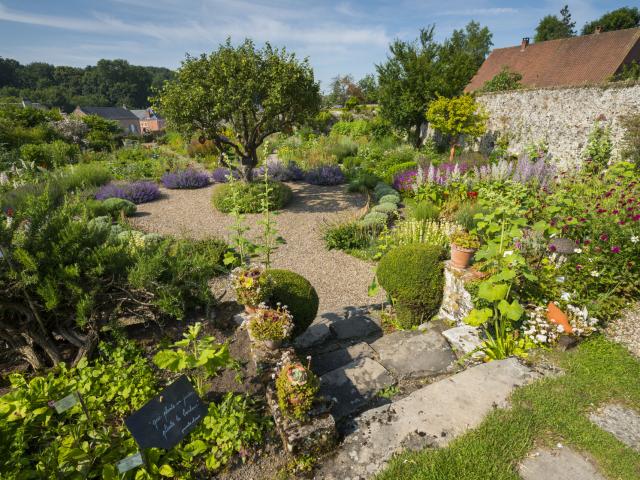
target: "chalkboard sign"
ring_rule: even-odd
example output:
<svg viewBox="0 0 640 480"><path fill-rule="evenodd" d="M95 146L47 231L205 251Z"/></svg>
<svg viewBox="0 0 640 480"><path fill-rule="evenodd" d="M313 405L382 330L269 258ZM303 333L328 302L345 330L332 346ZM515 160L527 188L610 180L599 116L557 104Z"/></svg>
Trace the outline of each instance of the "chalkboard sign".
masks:
<svg viewBox="0 0 640 480"><path fill-rule="evenodd" d="M133 436L140 448L157 448L170 449L178 443L196 427L207 413L207 408L197 394L186 376L182 376L166 388L162 392L125 420L125 424Z"/></svg>

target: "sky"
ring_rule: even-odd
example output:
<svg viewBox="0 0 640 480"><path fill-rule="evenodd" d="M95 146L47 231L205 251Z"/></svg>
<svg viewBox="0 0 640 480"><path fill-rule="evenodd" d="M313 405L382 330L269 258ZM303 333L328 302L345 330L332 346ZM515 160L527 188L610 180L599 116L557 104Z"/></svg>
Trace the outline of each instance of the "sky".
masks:
<svg viewBox="0 0 640 480"><path fill-rule="evenodd" d="M187 53L194 55L212 51L229 36L236 43L249 36L257 43L269 42L278 47L285 46L300 57L308 57L323 88L338 74L352 74L356 80L375 71L375 64L385 61L390 41L396 38L407 40L416 38L420 29L435 23L437 39L442 40L473 19L492 30L494 47L517 45L524 36L532 37L539 19L550 13L557 14L566 1L579 30L587 22L609 11L635 2L568 0L559 1L539 0L508 2L493 0L401 0L391 1L369 0L94 0L0 0L0 57L14 58L23 63L42 61L58 65L87 66L102 58L123 58L134 64L177 68Z"/></svg>

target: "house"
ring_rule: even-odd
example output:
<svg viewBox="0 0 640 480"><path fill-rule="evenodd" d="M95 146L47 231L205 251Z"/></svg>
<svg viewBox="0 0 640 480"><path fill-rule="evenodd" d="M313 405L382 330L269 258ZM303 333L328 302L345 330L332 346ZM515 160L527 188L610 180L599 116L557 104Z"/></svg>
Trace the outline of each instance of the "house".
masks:
<svg viewBox="0 0 640 480"><path fill-rule="evenodd" d="M115 121L119 123L124 133L129 134L140 134L140 122L137 116L129 110L123 107L85 107L77 106L73 113L73 114L78 116L95 115L99 116L105 119Z"/></svg>
<svg viewBox="0 0 640 480"><path fill-rule="evenodd" d="M472 92L480 89L505 67L522 75L521 85L531 88L591 85L605 83L623 67L635 61L640 63L640 27L615 31L603 32L597 31L593 34L530 44L528 38L524 38L520 46L494 49L487 58L465 89L465 92Z"/></svg>
<svg viewBox="0 0 640 480"><path fill-rule="evenodd" d="M151 107L146 109L138 110L130 110L139 119L140 129L141 133L161 131L165 129L165 120L161 117L155 113L155 112Z"/></svg>

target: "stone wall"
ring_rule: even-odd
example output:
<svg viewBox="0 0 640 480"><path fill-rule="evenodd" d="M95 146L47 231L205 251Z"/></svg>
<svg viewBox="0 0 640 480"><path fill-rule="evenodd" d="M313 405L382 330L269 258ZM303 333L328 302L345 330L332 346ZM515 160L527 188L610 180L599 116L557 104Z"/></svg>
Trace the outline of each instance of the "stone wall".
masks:
<svg viewBox="0 0 640 480"><path fill-rule="evenodd" d="M508 131L510 139L509 150L517 154L523 152L526 146L543 141L547 143L553 159L560 165L568 165L577 163L581 160L589 134L596 121L601 121L603 125L610 125L614 145L614 157L618 157L624 130L620 120L625 116L631 114L640 114L640 83L636 84L525 90L478 95L478 101L483 104L490 116L487 135L480 142L480 149L485 152L490 151L496 139Z"/></svg>

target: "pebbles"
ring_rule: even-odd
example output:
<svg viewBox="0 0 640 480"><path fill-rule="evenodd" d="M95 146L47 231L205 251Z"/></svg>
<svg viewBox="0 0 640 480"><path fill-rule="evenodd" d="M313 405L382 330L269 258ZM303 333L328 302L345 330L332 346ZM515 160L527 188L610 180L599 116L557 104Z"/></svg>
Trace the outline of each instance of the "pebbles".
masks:
<svg viewBox="0 0 640 480"><path fill-rule="evenodd" d="M640 358L640 303L636 303L635 305L631 305L619 318L609 324L605 331L606 336L612 340L621 344L627 347L631 353Z"/></svg>

